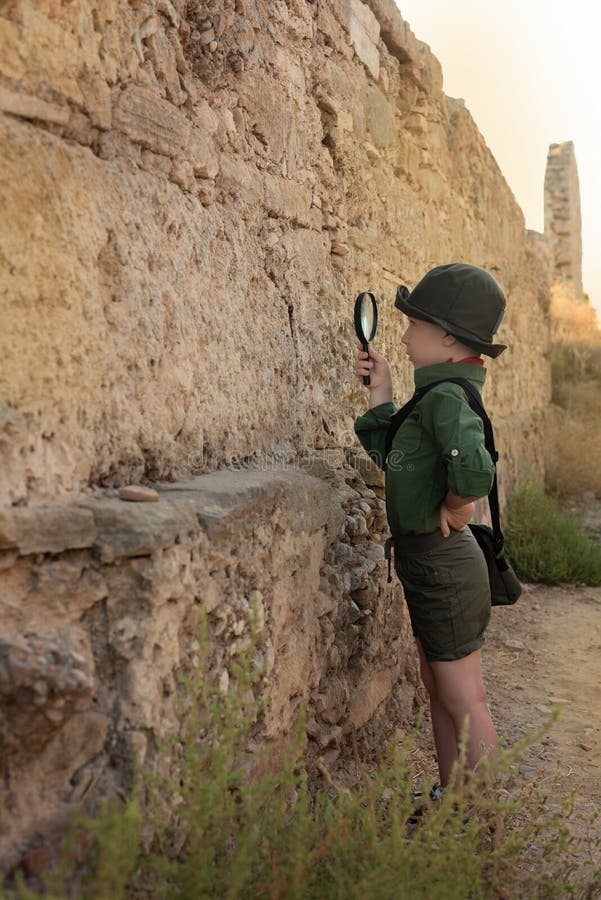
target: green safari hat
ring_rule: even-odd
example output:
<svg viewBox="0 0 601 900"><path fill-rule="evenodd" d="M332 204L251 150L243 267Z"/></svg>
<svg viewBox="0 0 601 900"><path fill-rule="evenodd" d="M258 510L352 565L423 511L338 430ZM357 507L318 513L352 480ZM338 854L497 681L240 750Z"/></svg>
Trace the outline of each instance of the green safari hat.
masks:
<svg viewBox="0 0 601 900"><path fill-rule="evenodd" d="M493 276L483 268L465 263L454 263L438 266L428 271L411 292L403 285L399 285L396 293L395 306L408 316L432 322L439 325L454 337L478 351L495 358L507 349L507 345L492 342L492 338L499 326L505 311L506 299L502 289Z"/></svg>

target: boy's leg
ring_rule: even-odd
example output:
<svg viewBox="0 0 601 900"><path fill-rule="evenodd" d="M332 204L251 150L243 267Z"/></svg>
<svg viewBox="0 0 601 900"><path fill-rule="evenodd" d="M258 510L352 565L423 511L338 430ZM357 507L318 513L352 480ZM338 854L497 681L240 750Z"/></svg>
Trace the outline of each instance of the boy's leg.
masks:
<svg viewBox="0 0 601 900"><path fill-rule="evenodd" d="M467 714L469 717L469 726L467 746L467 765L473 769L484 754L492 755L497 747L497 736L491 718L481 673L481 650L479 649L458 660L430 662L435 681L437 698L453 721L458 736L461 732Z"/></svg>
<svg viewBox="0 0 601 900"><path fill-rule="evenodd" d="M422 679L429 695L433 735L437 753L440 783L444 787L449 783L451 770L454 762L458 756L458 740L454 722L452 718L441 703L437 695L435 677L430 663L426 657L420 639L414 635L420 658L420 670Z"/></svg>

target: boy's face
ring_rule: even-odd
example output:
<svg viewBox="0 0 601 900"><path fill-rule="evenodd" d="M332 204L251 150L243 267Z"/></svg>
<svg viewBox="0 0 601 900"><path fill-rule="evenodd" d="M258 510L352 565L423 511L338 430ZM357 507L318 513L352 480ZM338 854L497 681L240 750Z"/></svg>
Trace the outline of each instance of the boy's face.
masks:
<svg viewBox="0 0 601 900"><path fill-rule="evenodd" d="M408 325L401 339L406 346L409 359L415 368L446 362L451 355L450 346L454 341L445 331L442 327L434 323L411 317L407 317Z"/></svg>

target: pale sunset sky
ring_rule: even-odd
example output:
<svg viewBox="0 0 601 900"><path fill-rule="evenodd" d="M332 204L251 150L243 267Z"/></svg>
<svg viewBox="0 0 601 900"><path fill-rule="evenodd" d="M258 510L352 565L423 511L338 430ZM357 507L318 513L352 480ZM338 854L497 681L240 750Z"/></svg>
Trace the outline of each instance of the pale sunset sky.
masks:
<svg viewBox="0 0 601 900"><path fill-rule="evenodd" d="M579 176L582 217L583 283L601 322L601 102L598 95L601 84L600 10L588 0L573 0L568 4L554 0L506 0L502 3L488 3L476 0L395 0L403 17L418 38L427 43L442 65L445 94L463 98L525 216L526 227L544 232L544 177L549 144L573 140Z"/></svg>

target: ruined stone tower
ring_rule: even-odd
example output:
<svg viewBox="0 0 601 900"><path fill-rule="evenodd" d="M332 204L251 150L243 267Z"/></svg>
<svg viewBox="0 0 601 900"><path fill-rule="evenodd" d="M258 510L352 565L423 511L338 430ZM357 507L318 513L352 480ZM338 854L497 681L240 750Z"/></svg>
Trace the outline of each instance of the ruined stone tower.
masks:
<svg viewBox="0 0 601 900"><path fill-rule="evenodd" d="M560 142L549 145L544 186L544 233L550 243L553 281L578 299L584 299L582 280L582 253L580 197L578 173L573 141Z"/></svg>

